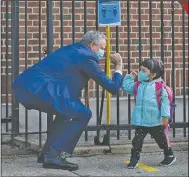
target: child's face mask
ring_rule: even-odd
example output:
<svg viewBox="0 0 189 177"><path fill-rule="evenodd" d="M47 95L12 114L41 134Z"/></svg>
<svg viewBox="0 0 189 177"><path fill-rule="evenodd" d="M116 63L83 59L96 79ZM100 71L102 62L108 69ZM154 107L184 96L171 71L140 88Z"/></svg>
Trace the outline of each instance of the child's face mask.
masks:
<svg viewBox="0 0 189 177"><path fill-rule="evenodd" d="M141 71L140 71L138 76L138 80L141 82L144 81L148 81L149 79L150 73L145 72Z"/></svg>
<svg viewBox="0 0 189 177"><path fill-rule="evenodd" d="M147 67L141 66L140 70L141 69L140 73L139 71L138 79L140 82L145 81L149 81L150 79L150 75L151 75L150 71Z"/></svg>

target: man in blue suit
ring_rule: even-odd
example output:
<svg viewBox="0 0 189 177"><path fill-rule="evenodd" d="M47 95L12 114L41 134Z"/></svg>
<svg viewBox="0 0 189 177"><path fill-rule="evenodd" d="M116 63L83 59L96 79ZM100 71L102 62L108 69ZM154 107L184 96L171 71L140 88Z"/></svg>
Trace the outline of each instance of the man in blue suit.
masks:
<svg viewBox="0 0 189 177"><path fill-rule="evenodd" d="M67 170L74 170L78 169L78 165L66 161L66 159L73 151L83 131L86 127L92 115L91 110L86 107L80 100L80 95L81 91L86 85L91 78L112 94L116 94L120 89L122 81L122 57L118 54L114 54L110 57L115 66L115 72L111 81L99 67L99 61L104 55L106 44L106 36L102 33L98 31L90 31L85 34L80 42L65 46L53 52L37 63L23 72L12 84L13 91L17 100L28 109L33 109L56 115L52 125L51 131L40 156L42 159L37 160L43 162L43 168L55 168Z"/></svg>

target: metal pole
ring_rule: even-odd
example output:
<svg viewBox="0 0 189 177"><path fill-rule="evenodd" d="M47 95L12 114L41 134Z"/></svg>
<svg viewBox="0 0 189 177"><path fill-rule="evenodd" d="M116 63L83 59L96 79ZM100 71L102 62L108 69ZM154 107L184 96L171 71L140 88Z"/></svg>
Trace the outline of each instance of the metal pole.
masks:
<svg viewBox="0 0 189 177"><path fill-rule="evenodd" d="M88 1L84 0L84 35L87 31L87 2ZM88 82L87 85L85 87L85 104L89 109L89 91ZM88 131L85 131L85 141L88 141Z"/></svg>
<svg viewBox="0 0 189 177"><path fill-rule="evenodd" d="M96 84L96 111L97 121L97 125L101 124L100 123L99 110L99 86L96 82L95 86ZM94 1L96 2L96 30L100 29L99 28L98 23L98 0ZM101 132L97 131L97 137L99 140L100 133Z"/></svg>
<svg viewBox="0 0 189 177"><path fill-rule="evenodd" d="M47 3L47 54L51 53L53 50L53 4L51 3L54 3L50 0L48 0Z"/></svg>
<svg viewBox="0 0 189 177"><path fill-rule="evenodd" d="M150 30L150 57L152 60L153 56L153 52L152 54L153 47L152 34L152 0L149 0L149 22L150 28L149 26Z"/></svg>
<svg viewBox="0 0 189 177"><path fill-rule="evenodd" d="M131 65L130 58L131 60L130 55L130 41L131 43L130 34L130 3L131 2L127 1L127 23L128 31L127 35L128 41L128 49L127 47L128 53L128 73L130 73L131 69ZM128 93L128 124L131 124L131 97ZM128 130L128 138L130 141L131 137L131 130Z"/></svg>
<svg viewBox="0 0 189 177"><path fill-rule="evenodd" d="M72 41L74 44L75 40L75 1L72 1Z"/></svg>
<svg viewBox="0 0 189 177"><path fill-rule="evenodd" d="M161 59L164 64L164 17L163 19L164 15L164 9L163 0L161 0L160 4L161 2L160 6L161 10Z"/></svg>
<svg viewBox="0 0 189 177"><path fill-rule="evenodd" d="M120 110L119 95L119 91L117 94L117 125L121 124L120 123ZM120 52L119 51L119 30L117 25L116 27L116 53ZM121 139L120 138L120 132L121 131L117 130L117 140Z"/></svg>
<svg viewBox="0 0 189 177"><path fill-rule="evenodd" d="M174 32L175 34L174 27L174 0L172 0L171 3L171 9L172 7L171 11L172 9L171 16L171 20L172 36L172 79L171 77L172 81L171 79L173 91L173 102L175 105L175 60L174 62L175 58L175 47L174 38L175 40L174 35L175 35ZM174 127L173 130L173 137L175 137L176 131ZM175 123L175 113L174 111L173 119L173 123Z"/></svg>
<svg viewBox="0 0 189 177"><path fill-rule="evenodd" d="M61 46L63 46L63 42L64 38L63 34L64 30L63 32L63 25L64 27L63 22L63 12L64 14L63 7L63 0L60 0L60 17L61 31Z"/></svg>
<svg viewBox="0 0 189 177"><path fill-rule="evenodd" d="M28 5L27 0L25 0L25 69L27 69L28 65L28 50L27 52L28 48L27 50L28 46ZM25 109L25 147L29 146L28 145L28 133L27 135L28 129L28 111L29 110Z"/></svg>
<svg viewBox="0 0 189 177"><path fill-rule="evenodd" d="M1 64L0 62L0 73L2 73ZM8 129L8 127L7 122L6 124L6 133ZM2 122L2 108L1 110L1 124ZM0 103L2 103L2 95L0 98ZM0 9L0 20L1 18L1 7ZM1 89L0 87L0 96L2 94ZM7 28L7 18L6 20L6 30ZM0 44L0 54L1 52L1 42ZM1 2L1 0L0 1L0 7L2 5ZM7 51L7 44L6 46L6 53ZM2 58L2 56L0 56L0 61ZM7 39L7 33L6 35L6 41ZM6 110L7 108L7 102L6 104ZM6 118L7 116L7 110L6 112ZM0 22L1 25L2 21L2 19ZM7 91L6 92L6 98L7 96ZM1 27L0 29L0 34L1 32ZM6 64L6 69L7 67L7 62ZM1 171L1 166L0 169ZM7 56L7 52L6 55ZM7 57L6 58L7 61ZM5 89L7 90L7 88ZM1 131L1 127L0 129ZM0 144L1 146L1 142ZM7 13L6 14L7 16ZM6 76L7 78L7 75ZM2 137L2 134L1 135Z"/></svg>
<svg viewBox="0 0 189 177"><path fill-rule="evenodd" d="M11 34L12 34L11 38L11 42L12 48L11 46L12 58L12 80L14 81L19 75L19 1L17 0L13 0L15 1L11 1L11 7L12 23ZM16 100L14 95L12 93L12 130L14 133L18 133L19 131L19 104L17 100Z"/></svg>
<svg viewBox="0 0 189 177"><path fill-rule="evenodd" d="M41 19L42 11L42 5L40 0L39 1L39 62L41 59L41 48L42 44L41 39L42 34L41 33L42 29L41 31L42 27ZM39 113L39 146L41 149L42 143L42 132L41 134L42 130L42 115L40 110Z"/></svg>
<svg viewBox="0 0 189 177"><path fill-rule="evenodd" d="M139 67L141 65L142 59L142 46L141 43L142 45L141 36L141 31L142 33L141 25L142 27L141 22L141 2L142 1L138 0L138 15L139 19L138 20L139 34L139 50L138 48L139 52Z"/></svg>
<svg viewBox="0 0 189 177"><path fill-rule="evenodd" d="M51 0L47 0L47 55L53 51L53 2ZM51 123L52 125L53 119L53 114L49 113L47 115L47 131L49 134Z"/></svg>
<svg viewBox="0 0 189 177"><path fill-rule="evenodd" d="M183 122L186 122L186 65L185 67L186 63L185 46L185 12L183 8L182 10L182 26L183 40L182 38L183 42ZM183 129L184 137L186 137L186 128Z"/></svg>
<svg viewBox="0 0 189 177"><path fill-rule="evenodd" d="M9 79L8 74L8 56L9 52L8 49L9 45L8 38L8 32L9 34L8 29L8 25L9 27L8 22L8 15L9 7L9 3L10 2L6 1L6 118L9 118L9 109L8 111L9 107L8 102L9 102L8 99L8 93L9 95L8 90L8 83ZM8 132L8 122L6 122L6 132Z"/></svg>

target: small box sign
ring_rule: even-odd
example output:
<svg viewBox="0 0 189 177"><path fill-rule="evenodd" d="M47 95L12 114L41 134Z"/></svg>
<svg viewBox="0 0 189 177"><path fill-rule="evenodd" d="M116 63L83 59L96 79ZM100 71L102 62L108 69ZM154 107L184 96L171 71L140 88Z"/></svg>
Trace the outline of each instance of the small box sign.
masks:
<svg viewBox="0 0 189 177"><path fill-rule="evenodd" d="M120 1L103 0L99 0L98 3L98 20L99 26L117 26L121 25L121 14Z"/></svg>

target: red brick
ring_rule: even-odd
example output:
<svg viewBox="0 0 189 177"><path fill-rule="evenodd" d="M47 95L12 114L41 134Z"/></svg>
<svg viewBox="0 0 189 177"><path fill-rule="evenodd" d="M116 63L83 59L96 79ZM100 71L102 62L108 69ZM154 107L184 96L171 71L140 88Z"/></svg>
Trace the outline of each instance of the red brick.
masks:
<svg viewBox="0 0 189 177"><path fill-rule="evenodd" d="M6 95L4 94L1 95L2 101L2 103L6 103ZM12 101L11 97L12 97L9 93L8 98L8 103L11 103L11 99ZM10 92L10 91L9 90L9 92Z"/></svg>
<svg viewBox="0 0 189 177"><path fill-rule="evenodd" d="M38 15L39 10L38 6L40 1L30 1L28 4L28 48L28 55L33 59L28 61L30 65L38 61L39 45L39 13ZM130 45L130 59L132 68L138 69L138 56L139 58L138 43L139 34L138 19L139 19L138 12L138 2L131 1L130 4L131 9L129 10L130 14L130 39L132 43ZM164 2L164 53L165 67L166 69L171 69L172 57L172 44L171 19L170 2ZM183 50L182 20L181 9L180 5L174 10L175 16L174 28L175 46L174 50L175 55L174 59L175 65L175 69L182 68L183 66L182 62L183 56L182 50ZM124 66L127 69L128 55L128 37L127 14L127 2L122 1L121 4L122 8L122 12L121 16L122 20L121 25L118 29L119 33L119 51L123 58ZM161 19L160 9L156 9L156 7L160 8L160 2L153 2L152 5L153 9L152 22L153 51L154 57L161 57L161 28L160 17ZM141 1L141 22L142 26L141 30L142 44L142 60L148 58L150 53L149 50L149 3L147 2ZM64 45L72 43L72 3L67 1L63 1L63 33ZM61 41L60 12L60 1L54 1L53 4L53 24L54 50L60 46ZM25 2L22 2L20 8L20 27L19 32L20 42L20 60L21 70L24 70L25 47L25 6ZM84 19L83 3L79 2L75 4L75 40L78 41L82 37L84 29L84 24L83 17ZM87 1L87 30L95 30L96 22L95 9L96 3ZM42 26L41 43L42 44L41 51L43 51L46 46L47 41L46 38L46 2L41 0L42 10L41 22ZM2 53L1 55L3 60L2 64L5 65L5 30L6 32L5 23L5 13L2 12L2 45ZM188 19L185 17L185 50L186 48L185 56L187 61L188 55ZM111 47L112 51L115 51L116 41L116 28L111 26ZM181 90L182 82L177 79L179 76L181 79L180 71L176 71L176 90L177 94L182 94ZM95 96L94 89L94 82L92 82L89 92L91 96ZM170 70L166 71L166 78L170 82ZM105 32L105 27L99 27L99 31ZM8 58L11 58L11 48L10 46ZM103 69L104 62L103 60L100 65ZM9 26L8 30L10 35L11 28ZM4 73L6 68L1 68ZM2 11L6 10L3 6ZM11 13L11 9L9 5L9 10ZM11 46L11 43L9 39L9 45ZM42 58L45 56L42 52ZM9 24L11 24L11 20L9 20ZM185 66L189 66L187 62ZM113 65L111 67L113 73ZM174 2L177 6L178 3ZM186 80L186 81L188 85L188 80Z"/></svg>
<svg viewBox="0 0 189 177"><path fill-rule="evenodd" d="M7 75L1 75L1 90L2 94L5 94L6 92L6 88L10 89L8 90L10 91L12 81L11 78L12 80L11 75L5 76ZM6 77L8 80L7 84L6 82Z"/></svg>

